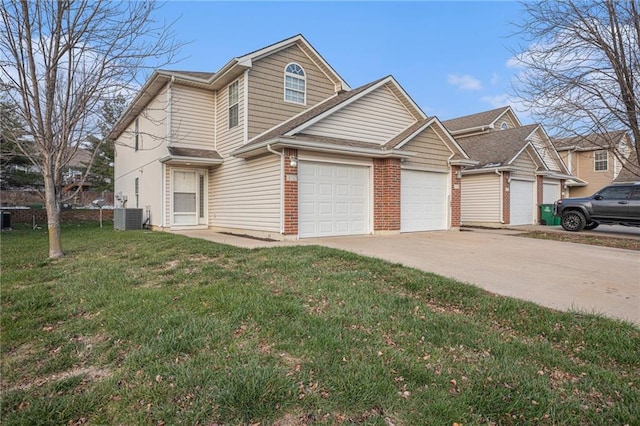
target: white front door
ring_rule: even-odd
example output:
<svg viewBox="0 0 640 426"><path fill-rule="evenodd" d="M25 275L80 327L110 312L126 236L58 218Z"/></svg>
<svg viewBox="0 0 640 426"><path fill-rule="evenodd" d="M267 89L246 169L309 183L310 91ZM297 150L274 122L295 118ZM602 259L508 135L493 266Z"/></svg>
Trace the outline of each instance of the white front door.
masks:
<svg viewBox="0 0 640 426"><path fill-rule="evenodd" d="M448 222L447 193L448 174L409 170L401 170L401 232L411 232L447 229Z"/></svg>
<svg viewBox="0 0 640 426"><path fill-rule="evenodd" d="M202 170L173 170L172 187L172 225L180 226L191 225L206 224L206 171Z"/></svg>
<svg viewBox="0 0 640 426"><path fill-rule="evenodd" d="M310 237L366 234L370 233L369 208L369 167L319 162L301 161L299 165L298 176L299 238Z"/></svg>
<svg viewBox="0 0 640 426"><path fill-rule="evenodd" d="M510 225L528 225L533 224L534 210L534 203L533 199L534 193L534 182L518 180L513 179L510 184Z"/></svg>

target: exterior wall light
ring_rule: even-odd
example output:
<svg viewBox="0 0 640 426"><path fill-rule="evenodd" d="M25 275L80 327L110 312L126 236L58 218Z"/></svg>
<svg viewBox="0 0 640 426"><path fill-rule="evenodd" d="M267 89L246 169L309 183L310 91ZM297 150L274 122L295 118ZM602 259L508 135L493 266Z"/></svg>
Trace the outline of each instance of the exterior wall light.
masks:
<svg viewBox="0 0 640 426"><path fill-rule="evenodd" d="M295 168L296 168L298 164L298 160L297 157L293 156L291 156L290 159L290 167Z"/></svg>

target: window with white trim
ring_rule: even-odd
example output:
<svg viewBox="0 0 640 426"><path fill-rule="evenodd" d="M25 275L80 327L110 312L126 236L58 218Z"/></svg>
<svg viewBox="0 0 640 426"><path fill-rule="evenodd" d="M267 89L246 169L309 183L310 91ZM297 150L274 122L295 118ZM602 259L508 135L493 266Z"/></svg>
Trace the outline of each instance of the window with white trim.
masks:
<svg viewBox="0 0 640 426"><path fill-rule="evenodd" d="M605 150L599 150L601 151L596 151L594 154L594 170L597 171L607 171L608 169L608 152Z"/></svg>
<svg viewBox="0 0 640 426"><path fill-rule="evenodd" d="M305 73L302 67L296 63L290 63L285 69L285 85L284 101L305 105L306 103L306 78Z"/></svg>
<svg viewBox="0 0 640 426"><path fill-rule="evenodd" d="M238 111L239 109L239 85L238 81L236 81L229 85L229 91L228 95L229 105L229 128L236 127L239 123Z"/></svg>
<svg viewBox="0 0 640 426"><path fill-rule="evenodd" d="M500 127L501 130L505 130L508 129L508 123L504 122L503 121Z"/></svg>

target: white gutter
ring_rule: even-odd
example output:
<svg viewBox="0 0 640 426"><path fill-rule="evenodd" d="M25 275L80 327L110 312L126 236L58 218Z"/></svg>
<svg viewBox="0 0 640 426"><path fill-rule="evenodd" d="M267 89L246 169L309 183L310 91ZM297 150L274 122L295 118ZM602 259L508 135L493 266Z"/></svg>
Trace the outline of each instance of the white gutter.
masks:
<svg viewBox="0 0 640 426"><path fill-rule="evenodd" d="M183 162L187 162L192 163L208 165L214 165L223 164L224 160L215 158L213 159L209 158L195 157L189 157L181 156L167 155L160 158L159 161L162 163L168 163L169 161L176 160Z"/></svg>
<svg viewBox="0 0 640 426"><path fill-rule="evenodd" d="M281 169L280 176L281 174L280 185L280 234L283 235L284 233L284 178L285 180L284 173L284 153L276 151L272 149L270 144L267 144L266 148L268 152L280 156L280 165Z"/></svg>
<svg viewBox="0 0 640 426"><path fill-rule="evenodd" d="M408 158L415 156L416 154L412 152L391 150L383 150L346 146L338 146L336 145L328 146L324 143L320 143L303 141L296 141L288 139L280 138L261 143L257 145L244 147L232 152L232 156L240 156L248 152L261 149L266 147L267 151L271 152L270 147L275 144L297 149L304 148L309 148L323 152L345 152L355 154L359 154L379 158L395 157Z"/></svg>
<svg viewBox="0 0 640 426"><path fill-rule="evenodd" d="M493 129L495 126L492 124L488 126L485 125L468 128L461 129L456 131L453 131L449 132L453 135L456 135L473 131L484 131L489 129Z"/></svg>

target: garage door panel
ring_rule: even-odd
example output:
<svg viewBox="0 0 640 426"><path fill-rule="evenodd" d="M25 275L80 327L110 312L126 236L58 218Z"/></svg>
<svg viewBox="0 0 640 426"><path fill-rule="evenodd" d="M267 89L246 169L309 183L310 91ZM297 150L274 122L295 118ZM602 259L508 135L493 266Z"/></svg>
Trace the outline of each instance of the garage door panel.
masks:
<svg viewBox="0 0 640 426"><path fill-rule="evenodd" d="M533 223L533 215L534 205L533 200L534 186L534 182L516 180L512 180L510 187L510 225L529 225Z"/></svg>
<svg viewBox="0 0 640 426"><path fill-rule="evenodd" d="M408 170L402 170L401 175L401 232L412 232L447 229L448 219L447 196L448 174Z"/></svg>
<svg viewBox="0 0 640 426"><path fill-rule="evenodd" d="M543 182L543 204L552 204L556 201L561 198L561 187L560 183Z"/></svg>
<svg viewBox="0 0 640 426"><path fill-rule="evenodd" d="M364 166L356 166L327 163L317 163L304 161L299 164L299 237L306 237L363 234L369 233L369 168Z"/></svg>

